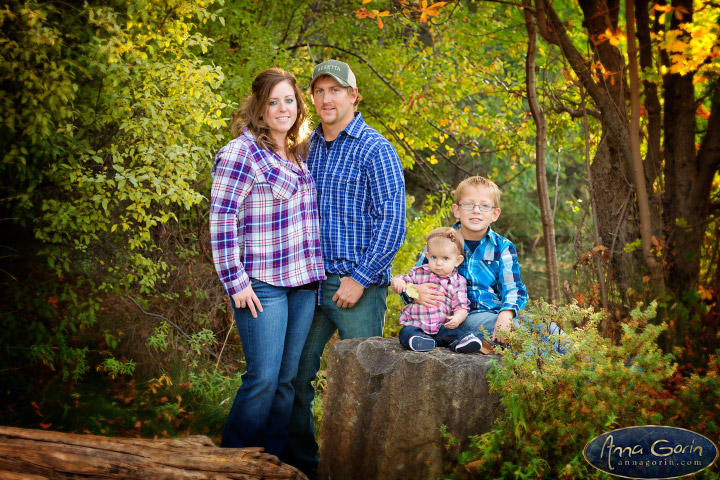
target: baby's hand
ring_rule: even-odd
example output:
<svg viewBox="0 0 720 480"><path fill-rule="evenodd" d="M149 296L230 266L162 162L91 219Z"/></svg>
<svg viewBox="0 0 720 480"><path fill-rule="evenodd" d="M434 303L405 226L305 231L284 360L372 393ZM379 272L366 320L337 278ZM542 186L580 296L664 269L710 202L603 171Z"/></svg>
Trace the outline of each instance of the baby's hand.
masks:
<svg viewBox="0 0 720 480"><path fill-rule="evenodd" d="M399 294L405 291L406 283L400 276L395 276L392 280L391 284L392 288L395 293Z"/></svg>
<svg viewBox="0 0 720 480"><path fill-rule="evenodd" d="M448 316L446 321L444 324L445 327L449 329L456 329L464 320L464 318L460 318L459 314L454 314L456 315Z"/></svg>

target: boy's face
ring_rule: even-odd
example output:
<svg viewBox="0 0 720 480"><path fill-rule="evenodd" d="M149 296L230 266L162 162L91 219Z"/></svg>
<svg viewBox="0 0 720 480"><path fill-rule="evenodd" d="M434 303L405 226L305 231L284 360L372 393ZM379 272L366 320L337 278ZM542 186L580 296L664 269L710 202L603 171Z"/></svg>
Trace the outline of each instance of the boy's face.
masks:
<svg viewBox="0 0 720 480"><path fill-rule="evenodd" d="M470 186L465 189L458 203L453 205L453 211L455 218L459 220L461 224L461 232L466 240L481 240L486 234L491 223L495 222L498 218L501 210L495 206L494 198L491 190L481 186Z"/></svg>
<svg viewBox="0 0 720 480"><path fill-rule="evenodd" d="M427 247L426 256L430 270L435 274L439 276L446 277L452 274L456 267L462 263L463 259L463 255L458 254L457 247L454 243L448 239L439 239L435 238L430 241Z"/></svg>

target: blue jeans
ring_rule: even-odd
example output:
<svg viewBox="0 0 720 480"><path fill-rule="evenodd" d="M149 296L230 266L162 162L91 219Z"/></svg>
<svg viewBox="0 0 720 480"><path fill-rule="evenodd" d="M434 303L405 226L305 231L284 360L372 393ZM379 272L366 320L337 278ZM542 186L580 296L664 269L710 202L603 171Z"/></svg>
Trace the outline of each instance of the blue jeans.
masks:
<svg viewBox="0 0 720 480"><path fill-rule="evenodd" d="M492 334L497 321L498 313L489 311L470 313L466 319L458 328L459 328L474 334L481 339L490 342L492 338ZM535 330L545 342L549 342L549 338L546 334L565 336L566 334L557 323L551 322L545 330L539 327ZM561 345L559 341L555 346L555 350L562 354L566 352L567 345ZM523 318L516 315L513 319L514 326L518 327ZM483 331L480 331L482 327Z"/></svg>
<svg viewBox="0 0 720 480"><path fill-rule="evenodd" d="M411 337L416 336L420 336L433 339L438 347L448 347L454 350L454 346L461 340L468 335L468 332L459 328L451 329L441 326L436 334L427 334L419 327L406 325L399 331L399 341L403 347L410 349L409 342Z"/></svg>
<svg viewBox="0 0 720 480"><path fill-rule="evenodd" d="M317 454L318 448L315 438L313 409L314 389L312 383L316 378L324 348L337 330L341 340L377 336L382 336L387 302L387 286L372 285L366 288L357 304L351 309L342 309L331 300L340 285L340 275L328 274L324 283L322 305L315 308L315 315L301 357L297 376L294 382L295 396L290 424L290 437L283 460L307 473L317 468L318 460Z"/></svg>
<svg viewBox="0 0 720 480"><path fill-rule="evenodd" d="M263 310L254 319L248 308L237 309L233 305L236 324L240 335L246 363L246 371L242 376L242 384L237 393L226 422L221 447L236 448L254 446L264 447L267 452L277 456L281 455L287 442L289 424L294 394L292 382L296 375L301 352L311 324L316 296L315 290L274 286L252 278L253 289L261 303Z"/></svg>

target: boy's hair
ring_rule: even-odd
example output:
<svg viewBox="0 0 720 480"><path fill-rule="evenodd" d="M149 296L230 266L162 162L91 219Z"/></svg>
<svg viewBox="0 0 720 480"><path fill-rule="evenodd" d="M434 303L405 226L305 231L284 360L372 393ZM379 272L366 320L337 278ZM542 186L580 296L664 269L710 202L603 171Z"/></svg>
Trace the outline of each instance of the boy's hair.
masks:
<svg viewBox="0 0 720 480"><path fill-rule="evenodd" d="M495 205L494 206L498 208L500 207L500 198L502 193L497 185L487 178L480 176L475 176L464 179L458 186L455 191L455 203L459 204L466 189L470 187L482 187L491 190Z"/></svg>
<svg viewBox="0 0 720 480"><path fill-rule="evenodd" d="M442 228L437 228L430 232L426 239L428 246L429 246L432 239L446 239L451 241L457 249L459 255L462 255L464 251L464 240L463 236L459 230L449 227L440 227Z"/></svg>

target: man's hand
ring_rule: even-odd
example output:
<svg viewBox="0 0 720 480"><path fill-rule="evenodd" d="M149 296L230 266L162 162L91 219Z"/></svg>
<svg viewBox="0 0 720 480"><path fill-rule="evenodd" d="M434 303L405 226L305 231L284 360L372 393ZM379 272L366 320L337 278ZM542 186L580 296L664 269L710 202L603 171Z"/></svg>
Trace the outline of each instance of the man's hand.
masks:
<svg viewBox="0 0 720 480"><path fill-rule="evenodd" d="M251 313L254 318L257 318L257 311L261 312L263 311L262 306L251 285L231 296L236 308L249 308Z"/></svg>
<svg viewBox="0 0 720 480"><path fill-rule="evenodd" d="M456 329L460 324L464 322L468 314L468 310L459 310L452 315L453 316L448 316L444 326L449 329Z"/></svg>
<svg viewBox="0 0 720 480"><path fill-rule="evenodd" d="M433 307L438 305L445 300L445 295L437 290L436 286L432 283L425 283L423 284L416 284L415 286L418 293L418 297L414 302L418 304L427 307Z"/></svg>
<svg viewBox="0 0 720 480"><path fill-rule="evenodd" d="M340 280L340 286L332 298L332 301L336 303L339 308L352 308L359 300L364 292L364 287L356 281L350 277L342 277Z"/></svg>
<svg viewBox="0 0 720 480"><path fill-rule="evenodd" d="M405 291L406 283L400 276L397 276L392 279L391 286L394 292L395 293L399 294Z"/></svg>
<svg viewBox="0 0 720 480"><path fill-rule="evenodd" d="M501 343L506 343L507 341L505 334L510 331L512 324L512 320L515 314L513 310L504 310L499 313L493 332L492 340L497 341Z"/></svg>

